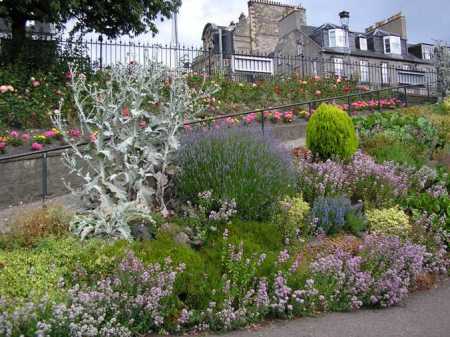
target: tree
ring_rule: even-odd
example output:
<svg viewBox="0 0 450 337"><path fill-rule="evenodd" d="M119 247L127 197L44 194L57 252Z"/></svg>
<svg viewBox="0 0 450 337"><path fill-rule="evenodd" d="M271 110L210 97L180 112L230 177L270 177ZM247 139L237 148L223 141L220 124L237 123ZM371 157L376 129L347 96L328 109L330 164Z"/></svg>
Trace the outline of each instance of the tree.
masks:
<svg viewBox="0 0 450 337"><path fill-rule="evenodd" d="M114 38L123 34L135 35L147 32L158 33L155 21L159 19L170 18L172 13L181 6L181 0L110 0L106 1L78 0L2 0L0 4L0 18L6 19L11 26L12 38L15 43L16 50L21 46L21 42L26 38L26 23L30 20L53 24L62 27L71 19L75 19L75 25L71 33L80 32L84 33L93 31L105 35L109 38Z"/></svg>

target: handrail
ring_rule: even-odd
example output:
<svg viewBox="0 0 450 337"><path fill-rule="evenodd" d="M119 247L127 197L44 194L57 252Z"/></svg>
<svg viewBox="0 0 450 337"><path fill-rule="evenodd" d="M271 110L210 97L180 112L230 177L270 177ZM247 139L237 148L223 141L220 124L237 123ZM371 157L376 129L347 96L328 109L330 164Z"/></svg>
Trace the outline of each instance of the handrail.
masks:
<svg viewBox="0 0 450 337"><path fill-rule="evenodd" d="M187 122L183 125L193 125L216 120L224 119L232 117L237 117L247 115L253 113L275 110L279 110L293 107L297 106L313 104L335 100L349 98L376 93L384 92L384 91L404 89L415 87L421 87L425 84L412 84L408 85L394 87L389 87L381 89L371 90L363 92L346 95L330 97L308 101L295 103L273 107L262 108L250 111L232 114L223 115ZM435 82L432 82L427 84L430 85Z"/></svg>
<svg viewBox="0 0 450 337"><path fill-rule="evenodd" d="M289 104L273 107L262 108L250 111L232 114L223 115L197 120L191 121L184 123L184 126L194 125L233 117L237 117L266 111L279 110L295 107L295 106L310 105L325 102L341 99L350 99L354 97L376 93L380 93L386 91L404 89L417 87L421 87L425 84L411 84L402 86L379 89L339 96L325 98ZM46 154L60 151L68 149L72 147L71 145L62 145L64 146L55 147L43 150L11 155L0 156L0 163L12 161L12 160ZM77 144L77 146L84 146L90 143L87 142ZM432 82L427 84L430 85L435 82Z"/></svg>

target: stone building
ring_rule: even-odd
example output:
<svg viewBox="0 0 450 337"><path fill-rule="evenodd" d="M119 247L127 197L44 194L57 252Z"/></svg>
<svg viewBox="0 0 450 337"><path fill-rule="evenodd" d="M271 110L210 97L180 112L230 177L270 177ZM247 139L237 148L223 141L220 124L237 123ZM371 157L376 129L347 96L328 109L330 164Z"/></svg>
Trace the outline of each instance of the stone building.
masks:
<svg viewBox="0 0 450 337"><path fill-rule="evenodd" d="M350 23L350 13L346 11L339 13L339 23L326 23L320 26L307 26L306 9L299 5L288 5L269 0L249 0L248 5L248 16L242 13L237 22L232 22L227 26L220 26L210 22L205 25L202 35L203 46L206 53L195 60L193 66L195 70L211 72L218 70L223 73L235 76L244 74L250 79L254 79L260 75L287 74L297 74L301 76L337 76L355 79L361 83L373 86L390 86L406 84L427 84L435 81L431 45L423 44L412 45L408 43L406 18L400 13L378 22L361 32L352 29Z"/></svg>
<svg viewBox="0 0 450 337"><path fill-rule="evenodd" d="M231 22L229 26L221 26L211 23L207 23L204 28L202 35L203 47L207 49L211 48L215 51L225 50L225 53L230 52L244 54L269 54L273 52L278 42L279 36L279 23L282 18L291 13L295 12L300 19L302 25L306 25L306 12L304 8L300 6L286 5L279 2L268 0L250 0L248 3L248 16L242 13L237 22Z"/></svg>
<svg viewBox="0 0 450 337"><path fill-rule="evenodd" d="M302 75L333 75L356 79L362 83L381 85L424 84L433 82L434 68L430 55L426 52L422 52L423 44L412 46L408 44L406 25L406 18L400 13L369 27L363 32L358 32L351 29L350 24L350 12L343 11L339 14L340 20L339 24L327 23L318 27L303 25L301 21L297 19L295 13L288 14L280 20L280 34L279 41L275 49L276 73L296 72Z"/></svg>

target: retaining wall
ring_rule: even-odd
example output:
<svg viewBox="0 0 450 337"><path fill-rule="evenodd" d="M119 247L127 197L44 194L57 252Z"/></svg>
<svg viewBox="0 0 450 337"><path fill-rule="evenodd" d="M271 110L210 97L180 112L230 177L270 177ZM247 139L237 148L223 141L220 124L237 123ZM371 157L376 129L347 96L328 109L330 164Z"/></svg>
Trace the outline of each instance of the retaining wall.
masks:
<svg viewBox="0 0 450 337"><path fill-rule="evenodd" d="M13 160L0 163L0 209L5 208L23 203L27 203L38 200L42 198L42 173L43 165L41 156L37 155L32 158ZM69 174L68 168L64 164L61 159L61 153L49 153L47 161L48 174L47 179L48 185L48 198L66 194L69 192L63 183L63 179L74 187L79 186L82 180L74 175ZM270 129L272 134L282 142L303 138L305 134L306 121L297 121L291 124L276 125L266 124L266 129Z"/></svg>

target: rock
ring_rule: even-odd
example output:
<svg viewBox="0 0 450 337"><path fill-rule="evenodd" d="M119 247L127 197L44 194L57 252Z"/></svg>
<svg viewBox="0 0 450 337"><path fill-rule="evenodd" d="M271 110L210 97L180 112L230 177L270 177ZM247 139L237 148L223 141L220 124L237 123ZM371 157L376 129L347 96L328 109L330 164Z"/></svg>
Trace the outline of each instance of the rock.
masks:
<svg viewBox="0 0 450 337"><path fill-rule="evenodd" d="M184 232L180 232L174 238L177 243L182 244L188 245L190 244L190 240L189 236L185 233Z"/></svg>

